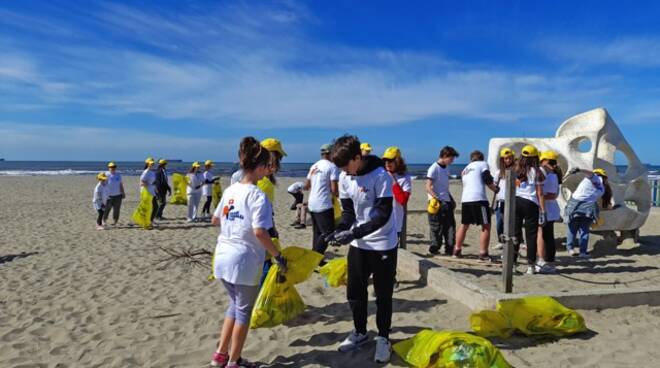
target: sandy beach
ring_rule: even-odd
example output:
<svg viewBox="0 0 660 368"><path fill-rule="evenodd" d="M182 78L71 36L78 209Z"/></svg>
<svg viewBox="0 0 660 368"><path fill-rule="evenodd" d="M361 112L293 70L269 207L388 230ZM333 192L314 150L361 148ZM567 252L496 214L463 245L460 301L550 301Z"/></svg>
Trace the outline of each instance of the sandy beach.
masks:
<svg viewBox="0 0 660 368"><path fill-rule="evenodd" d="M211 269L193 268L180 262L164 267L158 263L165 255L158 247L214 249L218 230L207 223L185 224L185 207L169 205L165 210L166 221L150 232L129 226L130 216L137 203L137 177L124 177L127 192L119 227L103 231L95 231L91 194L96 181L90 176L67 177L0 177L0 265L0 367L205 367L210 360L226 305L226 298L221 283L207 279ZM645 366L660 359L660 353L655 346L660 328L660 308L653 305L582 312L590 332L561 340L515 337L500 346L506 359L516 367L622 367ZM378 367L371 361L375 344L371 343L356 352L343 354L336 351L336 346L353 327L343 288L327 288L319 275L314 274L311 279L297 288L309 308L304 314L285 326L250 331L244 356L270 367ZM597 283L602 287L654 286L660 279L660 216L655 212L642 229L642 246L629 250L618 250L596 243L600 237L592 237L594 268L602 268L602 272L588 272L570 260L559 266L559 275L516 276L517 291L556 290L579 287L588 288ZM439 294L411 279L402 278L395 295L392 339L396 341L409 337L424 328L469 330L470 310L447 295ZM292 220L291 198L285 188L298 178L280 178L275 206L276 220L283 245L311 246L311 227L296 231L288 225ZM422 181L415 181L408 222L409 247L412 252L425 256L428 246L428 229ZM489 287L498 287L499 269L495 266L472 267L437 257L438 264L458 270ZM476 253L478 229L471 229L468 234L466 254ZM369 329L375 330L375 307L374 303L370 307ZM455 198L460 198L460 182L451 185ZM390 366L406 366L394 354ZM557 238L565 237L563 226L557 225ZM346 248L330 249L342 256ZM226 188L229 179L223 178L222 184ZM567 257L560 250L561 262ZM491 244L495 243L494 229Z"/></svg>

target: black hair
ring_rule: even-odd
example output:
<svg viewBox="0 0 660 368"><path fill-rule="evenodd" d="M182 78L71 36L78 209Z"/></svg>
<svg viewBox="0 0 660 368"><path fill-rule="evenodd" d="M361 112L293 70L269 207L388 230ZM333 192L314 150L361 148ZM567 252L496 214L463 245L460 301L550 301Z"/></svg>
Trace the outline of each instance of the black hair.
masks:
<svg viewBox="0 0 660 368"><path fill-rule="evenodd" d="M265 166L270 163L271 157L267 149L263 148L259 142L253 136L247 136L241 140L239 148L239 163L241 168L246 171L253 171L259 166Z"/></svg>
<svg viewBox="0 0 660 368"><path fill-rule="evenodd" d="M333 144L331 155L331 161L338 167L345 167L349 161L353 159L357 156L361 156L360 142L358 138L354 136L346 134L336 139Z"/></svg>
<svg viewBox="0 0 660 368"><path fill-rule="evenodd" d="M459 153L453 147L449 146L446 146L442 148L439 155L440 158L451 157L459 157Z"/></svg>
<svg viewBox="0 0 660 368"><path fill-rule="evenodd" d="M470 154L470 158L471 162L478 161L483 161L484 159L484 155L481 151L477 150L475 150Z"/></svg>

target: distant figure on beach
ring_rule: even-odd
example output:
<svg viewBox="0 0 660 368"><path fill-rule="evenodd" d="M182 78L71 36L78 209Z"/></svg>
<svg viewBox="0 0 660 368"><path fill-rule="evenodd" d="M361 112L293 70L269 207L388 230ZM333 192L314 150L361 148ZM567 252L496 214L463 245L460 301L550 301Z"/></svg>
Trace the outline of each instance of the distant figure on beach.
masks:
<svg viewBox="0 0 660 368"><path fill-rule="evenodd" d="M117 166L115 162L110 162L108 165L108 172L106 172L107 180L107 189L109 198L105 207L105 211L103 217L103 225L106 226L111 209L113 213L113 226L117 225L119 218L122 201L125 197L125 192L122 180L121 174L117 172Z"/></svg>
<svg viewBox="0 0 660 368"><path fill-rule="evenodd" d="M153 196L152 200L152 204L151 223L155 217L158 207L158 203L155 183L156 179L156 174L154 168L155 161L152 157L148 157L145 161L144 169L140 177L140 187L145 189Z"/></svg>
<svg viewBox="0 0 660 368"><path fill-rule="evenodd" d="M481 151L475 150L470 155L470 163L463 170L461 176L463 185L461 203L462 203L461 218L461 224L457 232L457 237L456 246L453 253L454 257L461 257L463 244L470 225L476 225L481 226L480 245L478 260L482 261L491 262L488 249L490 239L491 221L491 209L485 189L486 186L495 193L499 193L499 188L495 183L490 171L488 164L484 161L484 155Z"/></svg>
<svg viewBox="0 0 660 368"><path fill-rule="evenodd" d="M347 298L352 312L354 329L338 347L339 352L353 351L371 340L367 334L368 302L368 288L369 280L373 275L373 283L376 296L376 320L378 331L374 361L378 363L389 363L391 352L391 344L389 340L392 318L392 298L395 281L397 262L397 240L396 217L393 213L392 177L384 170L382 159L372 155L362 156L358 137L345 135L333 142L331 157L333 163L342 170L338 183L342 212L341 220L335 231L326 241L338 244L350 244L347 257L348 261Z"/></svg>
<svg viewBox="0 0 660 368"><path fill-rule="evenodd" d="M294 222L290 225L297 229L302 229L306 228L307 203L304 200L304 183L299 181L293 183L287 188L287 192L294 197L294 201L289 209L296 211Z"/></svg>
<svg viewBox="0 0 660 368"><path fill-rule="evenodd" d="M429 212L428 217L431 243L429 249L429 253L434 254L439 254L443 239L445 246L445 255L452 255L454 250L456 231L456 225L454 215L454 209L456 204L449 190L450 166L459 154L452 146L446 146L441 149L438 160L431 165L427 171L426 190L430 204L429 208L434 208L435 213Z"/></svg>
<svg viewBox="0 0 660 368"><path fill-rule="evenodd" d="M201 166L199 162L195 160L192 164L187 175L187 186L186 191L188 199L187 208L188 210L186 220L188 223L195 222L197 218L198 209L202 194L201 189L204 184L204 180L202 174L198 172Z"/></svg>
<svg viewBox="0 0 660 368"><path fill-rule="evenodd" d="M213 270L215 278L223 283L229 297L229 305L226 312L217 348L212 357L211 366L232 368L257 366L242 357L242 351L247 335L251 315L259 290L259 282L266 251L284 272L286 268L286 261L274 245L268 230L273 227L273 208L265 193L257 187L256 183L271 172L270 166L271 158L267 150L263 149L254 137L244 137L240 144L240 164L244 174L242 180L226 189L219 204L212 217L212 223L221 227L215 251Z"/></svg>
<svg viewBox="0 0 660 368"><path fill-rule="evenodd" d="M528 263L527 274L535 274L537 263L537 238L539 225L544 226L546 221L545 204L543 189L545 178L539 166L539 154L537 148L532 145L527 145L522 148L521 156L515 166L516 182L515 234L516 235L514 244L515 252L515 259L517 259L523 234L523 224L525 232L525 241L527 245L527 259Z"/></svg>
<svg viewBox="0 0 660 368"><path fill-rule="evenodd" d="M556 253L556 247L554 233L554 222L561 220L561 211L557 199L562 181L563 174L558 164L559 155L554 151L543 151L540 156L540 168L545 178L543 190L545 200L546 218L545 224L539 226L539 233L537 241L537 253L538 259L535 271L542 274L556 272L554 265Z"/></svg>
<svg viewBox="0 0 660 368"><path fill-rule="evenodd" d="M323 144L320 148L320 154L321 158L311 166L305 181L304 188L310 191L308 202L308 207L311 216L313 229L313 238L312 249L320 254L325 255L328 245L326 238L335 231L335 219L334 214L333 197L338 197L338 183L340 172L336 165L330 161L330 157L332 146L329 144ZM325 264L325 260L321 260L321 265Z"/></svg>
<svg viewBox="0 0 660 368"><path fill-rule="evenodd" d="M495 199L494 210L496 217L496 229L498 242L495 249L503 249L505 241L504 236L504 216L505 194L505 182L506 170L509 170L513 168L515 164L515 153L510 147L505 147L500 150L498 163L498 167L492 171L496 185L501 189L497 193Z"/></svg>
<svg viewBox="0 0 660 368"><path fill-rule="evenodd" d="M202 196L206 198L205 202L202 209L202 217L210 217L210 212L212 201L212 189L213 183L220 179L220 177L214 178L211 170L213 168L214 164L212 160L206 160L204 164L205 168L203 175L204 184L202 188Z"/></svg>
<svg viewBox="0 0 660 368"><path fill-rule="evenodd" d="M103 218L105 211L107 202L109 198L107 188L107 180L108 178L105 173L99 173L96 177L98 182L94 189L92 202L94 208L97 212L96 229L99 230L104 230Z"/></svg>
<svg viewBox="0 0 660 368"><path fill-rule="evenodd" d="M371 154L372 150L372 148L370 144L366 142L365 142L360 145L361 153L361 155L365 157Z"/></svg>
<svg viewBox="0 0 660 368"><path fill-rule="evenodd" d="M602 209L609 209L611 205L612 191L609 185L607 172L600 167L592 171L575 168L568 172L570 176L580 173L585 176L571 196L564 210L564 217L567 223L567 234L566 247L569 254L573 256L577 256L582 260L590 260L590 256L588 252L588 246L590 230L591 225L598 223L600 208L597 201L602 198ZM578 251L577 246L579 246L579 254Z"/></svg>
<svg viewBox="0 0 660 368"><path fill-rule="evenodd" d="M159 165L156 171L156 188L158 207L156 210L154 207L155 215L155 219L159 220L163 220L163 212L165 207L167 203L167 195L171 195L171 188L169 184L168 173L166 168L168 163L166 159L160 159L158 162Z"/></svg>
<svg viewBox="0 0 660 368"><path fill-rule="evenodd" d="M393 206L397 221L396 226L400 247L401 243L402 230L405 214L404 208L407 204L412 192L412 178L407 172L407 167L398 147L393 146L386 149L382 157L386 171L390 174L393 180L393 185L392 190L394 198Z"/></svg>

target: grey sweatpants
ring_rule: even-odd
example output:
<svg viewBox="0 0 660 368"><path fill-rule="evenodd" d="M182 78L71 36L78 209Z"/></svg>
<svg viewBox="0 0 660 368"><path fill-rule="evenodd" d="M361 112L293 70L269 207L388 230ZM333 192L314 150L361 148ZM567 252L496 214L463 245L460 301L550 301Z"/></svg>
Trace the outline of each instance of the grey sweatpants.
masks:
<svg viewBox="0 0 660 368"><path fill-rule="evenodd" d="M120 211L122 200L122 195L118 195L114 196L109 197L105 207L105 211L103 215L103 222L107 221L112 208L113 214L113 218L114 222L118 221L120 215Z"/></svg>

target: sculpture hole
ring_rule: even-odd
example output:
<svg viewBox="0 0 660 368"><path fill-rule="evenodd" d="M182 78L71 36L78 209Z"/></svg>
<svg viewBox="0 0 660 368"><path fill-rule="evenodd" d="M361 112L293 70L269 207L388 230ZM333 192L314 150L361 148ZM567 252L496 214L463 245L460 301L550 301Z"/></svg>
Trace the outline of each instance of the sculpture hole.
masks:
<svg viewBox="0 0 660 368"><path fill-rule="evenodd" d="M592 147L592 143L591 140L585 137L585 138L580 139L579 143L578 141L577 149L581 152L586 153L586 152L590 152Z"/></svg>
<svg viewBox="0 0 660 368"><path fill-rule="evenodd" d="M620 150L616 150L614 157L614 162L616 166L617 172L617 174L621 177L625 176L626 172L628 171L629 165L629 161L626 154Z"/></svg>

